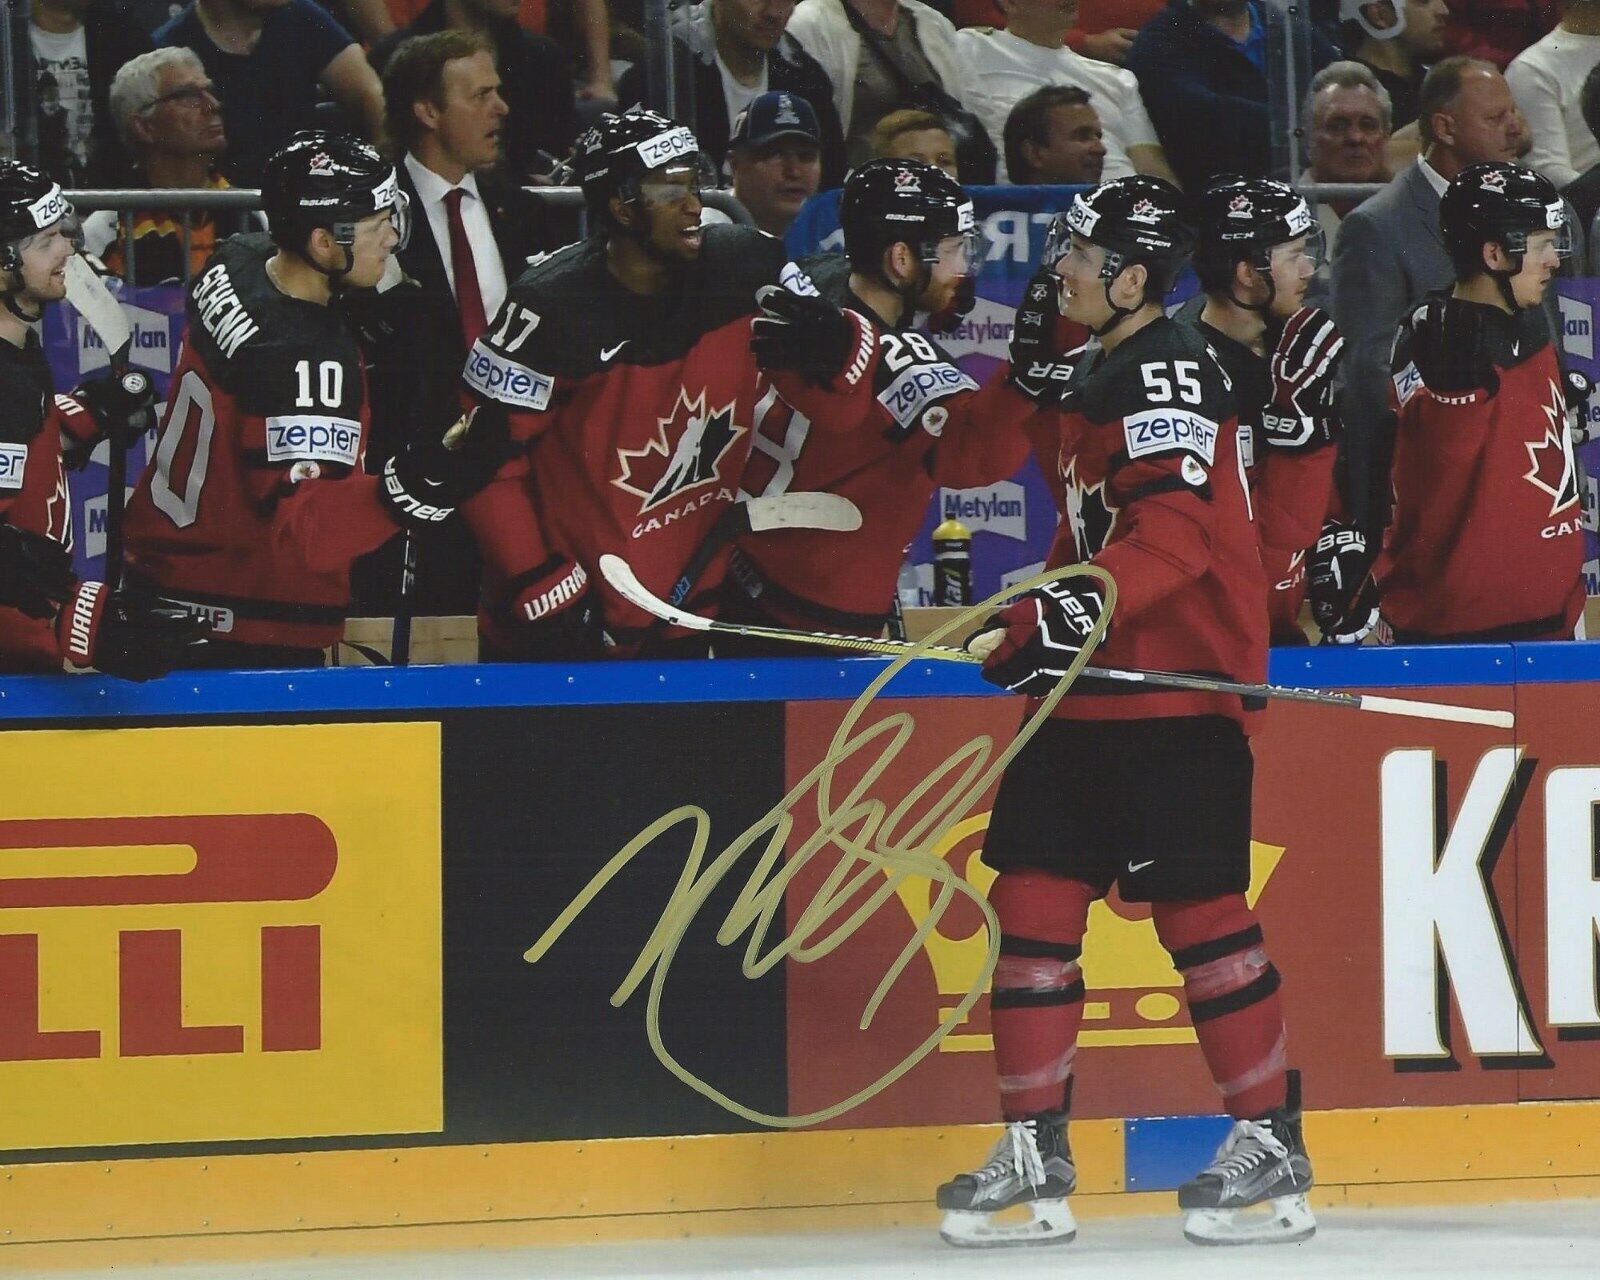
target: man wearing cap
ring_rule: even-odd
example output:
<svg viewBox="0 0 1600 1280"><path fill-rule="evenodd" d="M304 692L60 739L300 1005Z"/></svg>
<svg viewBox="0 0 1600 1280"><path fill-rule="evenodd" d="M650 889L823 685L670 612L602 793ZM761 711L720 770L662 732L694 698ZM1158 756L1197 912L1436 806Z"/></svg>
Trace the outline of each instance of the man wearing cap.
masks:
<svg viewBox="0 0 1600 1280"><path fill-rule="evenodd" d="M769 92L758 97L738 119L730 141L728 159L733 176L733 194L743 203L760 229L782 239L804 203L818 190L822 172L822 151L820 131L815 111L805 98L786 92Z"/></svg>

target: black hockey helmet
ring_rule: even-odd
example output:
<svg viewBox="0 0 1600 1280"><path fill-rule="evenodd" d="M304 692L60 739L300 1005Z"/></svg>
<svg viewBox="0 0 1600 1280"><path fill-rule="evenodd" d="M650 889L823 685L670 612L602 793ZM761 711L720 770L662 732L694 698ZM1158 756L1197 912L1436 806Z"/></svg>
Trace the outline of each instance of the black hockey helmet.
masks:
<svg viewBox="0 0 1600 1280"><path fill-rule="evenodd" d="M58 184L35 168L16 160L0 159L0 271L12 274L14 284L3 293L4 306L31 324L39 316L19 310L13 296L20 288L21 246L29 238L59 225L74 243L81 246L81 230L73 207Z"/></svg>
<svg viewBox="0 0 1600 1280"><path fill-rule="evenodd" d="M1124 269L1136 265L1145 265L1149 277L1142 306L1161 302L1188 260L1193 247L1193 234L1184 214L1182 193L1173 185L1158 178L1140 175L1111 180L1088 192L1078 194L1067 210L1055 216L1047 236L1042 265L1052 267L1070 248L1073 234L1105 249L1105 262L1100 274L1114 318L1099 332L1107 332L1133 311L1110 302L1110 285Z"/></svg>
<svg viewBox="0 0 1600 1280"><path fill-rule="evenodd" d="M1489 241L1498 242L1517 263L1511 274L1519 270L1531 232L1555 231L1557 253L1564 258L1572 252L1572 235L1564 203L1553 184L1529 168L1510 163L1492 162L1468 166L1454 177L1442 198L1439 217L1442 236L1458 273L1469 275L1487 270L1482 257L1482 246Z"/></svg>
<svg viewBox="0 0 1600 1280"><path fill-rule="evenodd" d="M580 186L591 215L609 218L608 203L613 196L628 198L636 194L640 180L651 171L688 166L697 189L715 185L715 168L701 150L692 130L657 112L637 107L620 114L608 114L577 138L572 154L562 172L562 181Z"/></svg>
<svg viewBox="0 0 1600 1280"><path fill-rule="evenodd" d="M1210 292L1226 289L1236 304L1259 310L1269 309L1272 303L1271 252L1274 247L1305 237L1304 255L1314 271L1325 259L1325 237L1306 200L1285 183L1268 179L1250 178L1229 174L1216 177L1193 202L1192 215L1196 230L1194 265L1203 290ZM1266 303L1254 308L1232 295L1234 266L1243 261L1258 269L1270 289Z"/></svg>
<svg viewBox="0 0 1600 1280"><path fill-rule="evenodd" d="M870 161L854 169L847 177L838 207L848 260L854 270L881 275L884 250L897 243L906 243L926 269L913 292L919 295L928 285L927 275L939 260L941 244L952 237L962 238L967 265L953 309L963 315L975 305L975 280L981 264L981 237L977 228L973 202L957 181L933 165L912 159L884 158ZM915 306L916 297L907 297L908 305Z"/></svg>
<svg viewBox="0 0 1600 1280"><path fill-rule="evenodd" d="M281 248L303 254L308 236L317 228L325 229L348 251L355 240L356 223L378 212L389 211L400 238L396 251L405 247L411 230L409 200L399 186L395 169L370 144L348 135L322 131L300 131L268 159L262 179L262 198L271 237ZM336 278L346 274L350 264L347 252L345 270L329 274Z"/></svg>

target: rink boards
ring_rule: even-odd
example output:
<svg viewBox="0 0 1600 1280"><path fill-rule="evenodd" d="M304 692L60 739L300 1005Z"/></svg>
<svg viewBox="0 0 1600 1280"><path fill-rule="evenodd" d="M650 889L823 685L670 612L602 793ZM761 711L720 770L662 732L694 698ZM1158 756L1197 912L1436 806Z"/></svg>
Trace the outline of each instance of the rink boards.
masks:
<svg viewBox="0 0 1600 1280"><path fill-rule="evenodd" d="M981 845L1000 752L1017 732L1019 703L989 694L970 670L918 661L868 699L882 663L809 661L194 676L137 689L91 679L0 681L6 799L0 810L0 1266L184 1258L928 1221L932 1186L983 1156L994 1114ZM1304 1070L1308 1133L1324 1200L1362 1204L1600 1195L1600 882L1595 819L1600 787L1600 656L1582 645L1275 654L1279 683L1381 689L1515 711L1514 733L1276 703L1258 735L1253 898L1283 980L1292 1059ZM1112 899L1091 919L1074 1137L1084 1212L1159 1212L1219 1140L1223 1125L1171 970L1143 910Z"/></svg>

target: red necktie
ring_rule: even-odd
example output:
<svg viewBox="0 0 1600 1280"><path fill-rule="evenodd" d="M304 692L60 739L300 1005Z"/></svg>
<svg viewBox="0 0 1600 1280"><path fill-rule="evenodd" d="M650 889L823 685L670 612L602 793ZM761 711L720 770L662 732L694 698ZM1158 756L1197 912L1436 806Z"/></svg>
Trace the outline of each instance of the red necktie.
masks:
<svg viewBox="0 0 1600 1280"><path fill-rule="evenodd" d="M451 260L460 325L467 350L471 349L488 324L472 251L461 213L464 190L458 187L449 191L444 198L447 209Z"/></svg>

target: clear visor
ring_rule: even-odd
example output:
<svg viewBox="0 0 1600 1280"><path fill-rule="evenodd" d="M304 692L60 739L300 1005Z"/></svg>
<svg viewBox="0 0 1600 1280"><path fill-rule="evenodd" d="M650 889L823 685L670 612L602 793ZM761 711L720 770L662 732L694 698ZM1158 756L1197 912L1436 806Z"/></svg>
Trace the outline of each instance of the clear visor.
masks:
<svg viewBox="0 0 1600 1280"><path fill-rule="evenodd" d="M942 268L947 276L975 279L980 273L984 259L982 234L974 230L944 237L937 241L925 242L922 248L922 260L932 267Z"/></svg>
<svg viewBox="0 0 1600 1280"><path fill-rule="evenodd" d="M1566 260L1574 251L1574 239L1570 223L1563 218L1559 227L1553 229L1536 231L1508 237L1506 248L1513 253L1535 256L1550 252L1559 260Z"/></svg>
<svg viewBox="0 0 1600 1280"><path fill-rule="evenodd" d="M390 206L390 219L398 238L394 252L403 251L409 244L413 225L411 205L408 195L404 191L396 190L393 201Z"/></svg>
<svg viewBox="0 0 1600 1280"><path fill-rule="evenodd" d="M692 198L698 201L704 191L716 189L717 183L716 170L709 158L700 152L683 157L667 166L649 171L637 181L638 198L646 205L655 208L670 208L683 206Z"/></svg>
<svg viewBox="0 0 1600 1280"><path fill-rule="evenodd" d="M1272 247L1269 254L1270 265L1275 273L1286 275L1290 278L1309 278L1327 262L1326 241L1322 226L1316 225L1302 237Z"/></svg>
<svg viewBox="0 0 1600 1280"><path fill-rule="evenodd" d="M1044 268L1052 268L1070 250L1072 234L1067 222L1067 216L1064 211L1054 215L1047 232L1040 265Z"/></svg>

